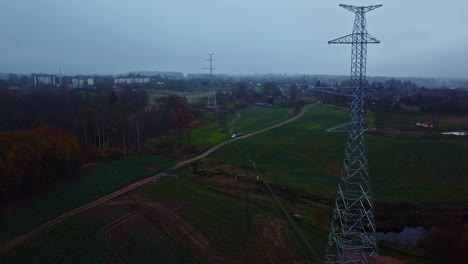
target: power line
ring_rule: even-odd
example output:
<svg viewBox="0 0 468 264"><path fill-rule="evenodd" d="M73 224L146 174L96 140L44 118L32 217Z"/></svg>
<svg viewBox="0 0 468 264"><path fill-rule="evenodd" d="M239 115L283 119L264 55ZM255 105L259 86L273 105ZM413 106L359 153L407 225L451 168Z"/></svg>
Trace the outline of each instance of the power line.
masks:
<svg viewBox="0 0 468 264"><path fill-rule="evenodd" d="M266 181L263 176L259 171L255 164L256 163L252 161L253 166L257 174L267 188L267 189L275 200L281 210L287 218L294 228L297 233L298 233L309 249L314 255L320 263L322 263L321 259L318 256L314 249L312 248L302 232L297 225L296 225L291 217L277 197L274 193L269 185Z"/></svg>
<svg viewBox="0 0 468 264"><path fill-rule="evenodd" d="M247 202L243 197L244 202L247 206L247 212L249 215L251 220L252 218L253 220L252 222L256 231L259 235L262 243L266 251L270 261L273 264L274 262L271 254L269 249L268 248L266 244L265 239L263 235L259 229L257 224L256 224L255 220L252 215L250 208L247 203Z"/></svg>
<svg viewBox="0 0 468 264"><path fill-rule="evenodd" d="M242 157L244 157L245 161L251 164L257 177L257 180L261 180L260 186L262 190L267 196L270 195L273 197L275 202L281 210L282 215L274 205L274 209L279 217L283 219L286 218L285 222L289 222L293 227L294 231L296 232L306 245L308 249L312 252L318 263L322 263L322 260L318 256L315 250L311 246L305 237L304 233L300 229L294 222L294 221L284 207L281 202L275 194L270 186L258 169L254 160L250 156L245 149L241 146L239 142L236 141L234 145L236 146L237 150ZM309 263L311 263L309 259L300 246L295 237L293 237L301 252ZM263 185L266 187L264 189Z"/></svg>

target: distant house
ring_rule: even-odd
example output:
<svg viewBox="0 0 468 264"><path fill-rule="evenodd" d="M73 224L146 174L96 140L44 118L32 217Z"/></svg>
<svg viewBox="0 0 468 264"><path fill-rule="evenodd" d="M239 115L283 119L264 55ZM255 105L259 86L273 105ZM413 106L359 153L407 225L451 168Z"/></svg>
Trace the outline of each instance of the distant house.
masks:
<svg viewBox="0 0 468 264"><path fill-rule="evenodd" d="M424 121L426 122L418 123L415 125L420 126L426 128L434 128L436 127L436 123L432 121Z"/></svg>

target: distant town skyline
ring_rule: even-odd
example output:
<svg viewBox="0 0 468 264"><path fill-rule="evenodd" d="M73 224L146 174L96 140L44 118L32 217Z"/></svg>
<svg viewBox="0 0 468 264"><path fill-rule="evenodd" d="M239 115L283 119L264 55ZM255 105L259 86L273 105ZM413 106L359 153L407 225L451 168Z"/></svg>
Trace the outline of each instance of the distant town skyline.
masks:
<svg viewBox="0 0 468 264"><path fill-rule="evenodd" d="M63 74L118 74L133 71L172 71L185 73L203 73L208 53L215 53L215 73L226 74L284 74L349 75L350 46L329 46L326 41L351 33L354 15L337 6L341 3L360 5L384 4L381 8L367 15L369 33L381 40L382 44L369 46L368 76L440 78L468 78L468 35L464 28L468 21L464 13L468 6L468 0L453 0L449 2L430 0L385 0L377 1L295 0L291 1L271 0L240 1L216 0L160 0L156 1L142 0L125 1L121 0L77 1L42 0L6 0L0 11L0 31L2 38L0 45L0 73L58 73L61 67Z"/></svg>
<svg viewBox="0 0 468 264"><path fill-rule="evenodd" d="M16 72L0 72L0 79L7 80L11 74L19 76L50 76L77 77L81 76L86 77L104 77L108 76L118 78L116 77L138 76L136 75L145 76L157 76L157 74L148 74L152 72L159 72L162 77L166 74L181 74L185 78L190 77L190 75L209 75L209 73L203 72L190 72L186 73L178 71L153 71L149 70L147 71L132 71L117 73L73 73L45 72L18 73ZM262 77L271 75L272 76L283 76L289 77L300 76L323 77L328 77L342 79L349 78L349 74L326 74L304 73L240 73L236 74L228 73L214 73L213 76L240 77L238 78L247 77L253 77L257 76ZM435 77L427 76L429 77L420 76L422 77L408 76L398 76L366 75L370 79L398 79L402 80L421 79L435 79L440 81L451 80L468 81L468 77ZM139 72L148 72L146 73L137 73ZM171 75L171 79L175 76Z"/></svg>

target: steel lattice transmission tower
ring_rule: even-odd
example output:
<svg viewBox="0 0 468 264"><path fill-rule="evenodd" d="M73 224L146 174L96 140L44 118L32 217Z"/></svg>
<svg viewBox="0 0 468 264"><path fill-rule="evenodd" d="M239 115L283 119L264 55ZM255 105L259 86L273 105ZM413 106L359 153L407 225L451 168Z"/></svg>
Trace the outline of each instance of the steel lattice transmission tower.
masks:
<svg viewBox="0 0 468 264"><path fill-rule="evenodd" d="M364 90L366 83L366 66L367 44L375 44L381 42L366 32L366 13L382 6L381 5L367 6L361 6L339 5L355 14L355 19L353 33L349 35L327 42L331 44L352 44L351 74L352 88L350 111L350 122L339 127L348 127L348 137L341 176L338 187L338 192L334 207L328 243L328 247L325 258L325 264L350 264L379 263L378 245L375 239L370 233L375 232L375 225L373 203L370 195L371 187L367 156L364 141L364 133L368 126L364 122Z"/></svg>
<svg viewBox="0 0 468 264"><path fill-rule="evenodd" d="M216 91L213 89L212 84L213 74L213 70L215 69L213 66L213 60L214 62L213 56L216 54L208 54L209 58L206 61L210 62L209 63L209 68L202 68L208 70L210 70L209 71L208 98L207 107L212 107L216 108L217 106L216 95Z"/></svg>

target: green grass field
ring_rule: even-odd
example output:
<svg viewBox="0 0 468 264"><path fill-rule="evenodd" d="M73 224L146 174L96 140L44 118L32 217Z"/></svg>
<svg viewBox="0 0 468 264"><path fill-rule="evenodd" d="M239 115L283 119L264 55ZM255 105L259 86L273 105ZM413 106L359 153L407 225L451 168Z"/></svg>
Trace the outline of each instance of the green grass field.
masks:
<svg viewBox="0 0 468 264"><path fill-rule="evenodd" d="M295 114L292 108L288 108L276 106L268 107L260 107L256 106L254 107L250 107L241 111L241 118L237 121L235 125L237 132L244 133L250 133L276 124L286 120L294 116Z"/></svg>
<svg viewBox="0 0 468 264"><path fill-rule="evenodd" d="M37 235L5 253L0 254L0 262L8 263L108 263L103 253L109 251L109 245L114 248L126 263L198 263L190 256L198 252L187 252L187 244L184 249L179 243L185 239L183 234L173 231L170 238L167 233L154 230L154 226L138 222L112 231L108 245L95 234L107 224L135 209L130 205L123 205L118 207L114 206L95 208L68 219ZM177 212L180 218L179 222L173 225L182 225L186 231L191 228L210 246L212 254L220 255L230 263L245 263L252 258L261 260L255 263L267 263L268 259L263 245L257 232L264 232L270 227L265 226L257 231L252 225L249 233L247 226L247 213L244 201L237 194L231 195L217 190L209 186L192 181L186 170L176 177L164 178L157 182L143 186L132 195L122 197L116 200L120 202L136 199L140 201L161 203ZM251 212L261 219L267 216L275 217L268 202L266 207L251 201ZM271 253L281 255L281 252L272 252L274 241L268 241L268 246ZM324 238L322 233L320 241Z"/></svg>
<svg viewBox="0 0 468 264"><path fill-rule="evenodd" d="M345 120L345 115L339 111L312 106L306 113L303 118L270 131L242 140L238 144L249 152L259 168L264 169L264 175L267 180L277 184L303 189L313 192L318 192L332 195L335 189L336 181L339 171L337 164L341 158L345 138L343 134L329 134L321 132L328 127ZM239 154L235 145L231 144L209 157L217 161L240 164L244 163L243 157ZM324 114L329 116L324 118Z"/></svg>
<svg viewBox="0 0 468 264"><path fill-rule="evenodd" d="M141 156L135 156L116 161L99 164L90 173L71 179L58 188L38 196L18 206L7 216L2 217L1 224L0 241L5 241L41 225L47 221L67 212L115 191L132 183L165 170L176 162L167 158L145 155Z"/></svg>
<svg viewBox="0 0 468 264"><path fill-rule="evenodd" d="M176 264L193 264L197 262L173 240L145 219L141 217L131 221L134 222L115 230L111 234L105 247L114 249L125 263L153 263ZM96 245L90 245L87 251L92 252L96 250ZM84 262L75 262L79 264Z"/></svg>
<svg viewBox="0 0 468 264"><path fill-rule="evenodd" d="M231 252L231 257L234 257L236 253L246 240L246 234L242 232L238 232L232 233L232 236L226 236L224 232L217 232L220 230L226 230L232 228L239 230L246 230L245 223L246 216L243 201L213 190L208 187L192 182L182 174L180 179L172 178L159 182L161 184L153 184L145 186L138 192L149 199L157 201L164 200L169 200L178 203L187 204L188 209L183 215L184 220L188 222L200 232L204 234L210 234L209 238L212 245L227 253Z"/></svg>
<svg viewBox="0 0 468 264"><path fill-rule="evenodd" d="M250 107L240 111L241 115L241 118L237 120L235 126L238 132L244 133L248 133L256 131L284 121L294 116L295 115L292 109L283 107ZM229 127L222 128L215 122L197 127L191 130L190 139L192 144L196 145L197 147L206 148L211 147L224 141L230 138L229 131ZM229 115L228 124L236 115L234 114Z"/></svg>
<svg viewBox="0 0 468 264"><path fill-rule="evenodd" d="M208 148L220 143L228 139L228 128L221 128L216 122L197 127L191 130L190 135L190 142L198 147L204 148Z"/></svg>
<svg viewBox="0 0 468 264"><path fill-rule="evenodd" d="M468 185L468 180L465 176L468 169L468 140L458 139L398 139L367 135L366 140L376 199L392 201L396 200L430 202L444 201L451 202L459 202L468 200L466 192ZM347 112L324 106L312 106L301 119L265 133L243 140L239 143L249 152L259 168L264 169L264 173L267 180L273 183L300 189L308 192L330 196L335 196L337 179L340 175L340 166L345 145L346 135L342 133L326 133L325 129L343 122L347 119ZM234 145L228 145L210 158L217 161L242 164L242 160Z"/></svg>
<svg viewBox="0 0 468 264"><path fill-rule="evenodd" d="M244 193L235 191L236 185L228 188L228 193L217 189L216 185L208 185L194 181L191 174L184 170L175 178L167 178L157 184L147 185L137 192L147 199L154 201L168 201L172 204L180 204L184 209L181 214L181 218L204 236L214 251L218 252L228 259L228 263L247 263L252 256L263 260L257 263L268 263L265 249L261 242L261 237L258 232L262 232L270 227L257 226L255 229L255 224L251 223L250 232L248 232L247 221L248 217L245 202L241 197ZM259 217L255 221L259 226L262 218L271 217L285 225L289 224L275 214L274 201L269 197L261 196L251 197L250 204L251 217ZM310 242L322 244L325 237L321 236L319 240ZM290 245L294 244L292 237L284 238ZM275 240L266 242L270 251L275 247L270 244ZM225 182L224 176L210 176ZM279 252L272 252L273 255L282 254ZM316 229L312 235L317 235ZM222 183L221 189L226 188ZM285 241L275 241L280 243ZM292 233L288 235L296 235Z"/></svg>
<svg viewBox="0 0 468 264"><path fill-rule="evenodd" d="M80 246L84 246L94 238L99 229L103 227L106 223L94 218L90 218L83 214L79 214L60 223L32 238L20 244L7 252L0 255L0 263L63 263L62 260L80 250ZM114 211L113 213L116 218L126 212L124 211L120 212ZM80 263L104 263L98 261L99 257L96 261L92 260ZM95 251L101 248L96 246Z"/></svg>

